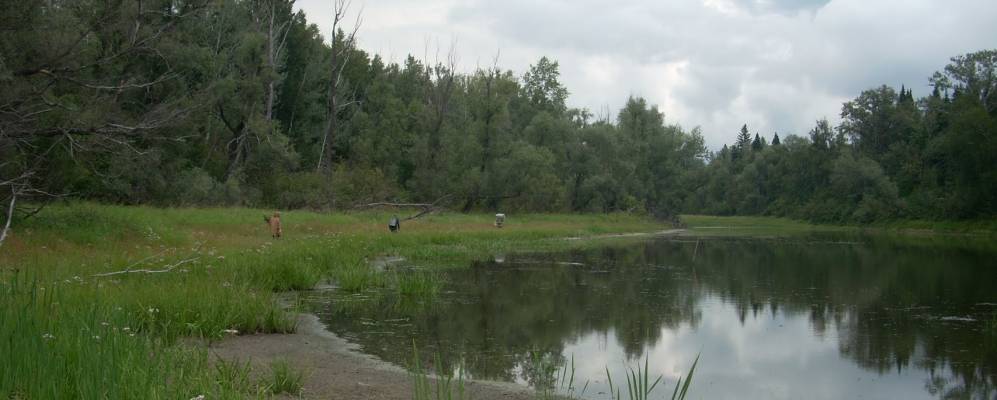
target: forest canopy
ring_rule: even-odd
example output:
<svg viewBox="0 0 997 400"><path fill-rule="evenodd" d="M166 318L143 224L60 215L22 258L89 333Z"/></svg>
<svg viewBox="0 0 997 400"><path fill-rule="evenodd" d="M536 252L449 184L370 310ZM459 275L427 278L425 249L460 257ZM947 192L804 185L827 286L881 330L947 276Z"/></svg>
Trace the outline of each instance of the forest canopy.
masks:
<svg viewBox="0 0 997 400"><path fill-rule="evenodd" d="M669 123L662 112L642 98L630 98L615 117L594 118L590 111L567 106L570 90L559 82L559 63L544 56L519 75L495 65L468 73L457 72L454 53L430 61L411 56L393 64L356 46L356 24L337 12L336 29L325 36L286 0L214 1L152 1L27 0L5 3L0 22L0 199L7 203L36 204L53 198L68 197L115 203L191 206L230 205L282 208L346 209L370 202L446 202L451 209L547 212L644 212L659 216L693 213L785 216L826 222L864 222L896 218L963 219L997 216L997 51L989 50L953 57L950 64L930 78L931 95L916 99L910 89L884 86L867 90L842 106L839 126L820 119L808 133L759 134L744 126L731 128L732 143L713 153L707 150L701 132Z"/></svg>

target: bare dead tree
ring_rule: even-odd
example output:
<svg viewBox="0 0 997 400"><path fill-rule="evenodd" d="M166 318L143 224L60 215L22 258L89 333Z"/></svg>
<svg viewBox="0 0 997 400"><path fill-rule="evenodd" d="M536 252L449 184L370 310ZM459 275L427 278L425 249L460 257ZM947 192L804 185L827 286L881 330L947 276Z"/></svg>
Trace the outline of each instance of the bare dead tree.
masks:
<svg viewBox="0 0 997 400"><path fill-rule="evenodd" d="M356 35L362 24L362 10L358 12L351 31L347 33L341 28L351 5L351 0L336 0L334 4L334 12L331 38L330 73L330 79L328 91L328 112L326 128L322 138L322 142L316 168L317 172L331 168L335 159L334 146L339 127L338 113L355 102L341 100L343 85L343 75L345 68L349 61L356 43Z"/></svg>
<svg viewBox="0 0 997 400"><path fill-rule="evenodd" d="M254 24L254 28L264 39L264 47L265 59L261 69L253 69L245 78L263 86L262 97L247 99L250 101L235 101L221 97L215 104L215 114L232 136L225 145L228 158L228 164L224 177L225 181L232 178L248 160L252 152L254 142L259 143L270 140L274 126L273 122L277 87L279 80L278 70L295 17L293 10L294 0L253 0L245 4ZM261 115L268 124L267 130L263 132L252 130L249 121L256 115ZM218 29L215 52L220 53L222 49L222 29ZM238 45L234 42L228 46Z"/></svg>
<svg viewBox="0 0 997 400"><path fill-rule="evenodd" d="M8 208L6 215L6 220L3 228L0 232L0 246L2 246L4 241L5 240L10 229L11 223L13 219L14 213L17 197L16 189L14 189L14 186L10 186L11 190L10 200Z"/></svg>
<svg viewBox="0 0 997 400"><path fill-rule="evenodd" d="M294 0L258 0L253 8L256 13L257 25L266 38L266 69L264 78L265 86L264 116L267 121L272 121L274 105L276 94L276 84L277 66L280 61L293 20L293 11Z"/></svg>
<svg viewBox="0 0 997 400"><path fill-rule="evenodd" d="M449 108L450 101L454 92L455 78L455 71L458 60L456 49L456 39L451 42L445 61L439 60L439 49L437 49L436 61L432 67L427 69L426 73L433 75L427 79L433 86L429 93L428 102L433 109L435 114L434 126L430 133L429 141L431 162L435 160L435 155L440 151L442 130Z"/></svg>
<svg viewBox="0 0 997 400"><path fill-rule="evenodd" d="M421 210L413 215L402 219L402 221L406 221L416 219L428 214L440 211L445 205L447 201L452 198L452 194L447 194L438 198L431 203L407 203L385 202L378 202L358 205L353 208L358 209L383 208L417 208Z"/></svg>
<svg viewBox="0 0 997 400"><path fill-rule="evenodd" d="M495 120L498 109L491 103L497 100L497 91L495 87L497 81L501 76L501 70L498 65L501 52L497 51L493 59L491 67L486 70L478 69L477 74L484 79L484 97L486 101L483 113L483 126L480 140L481 146L481 160L478 169L483 176L492 156L492 143ZM481 189L480 184L475 184L465 200L465 204L462 208L462 212L469 212L479 200Z"/></svg>

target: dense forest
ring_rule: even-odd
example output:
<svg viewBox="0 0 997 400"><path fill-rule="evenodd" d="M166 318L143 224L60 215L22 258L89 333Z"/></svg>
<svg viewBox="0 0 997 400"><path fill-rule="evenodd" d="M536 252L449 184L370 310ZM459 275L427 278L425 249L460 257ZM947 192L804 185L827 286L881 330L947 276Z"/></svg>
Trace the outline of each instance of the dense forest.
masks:
<svg viewBox="0 0 997 400"><path fill-rule="evenodd" d="M917 99L909 89L884 86L865 91L842 107L839 127L820 119L808 134L754 134L747 126L731 127L732 144L710 153L699 131L668 123L662 112L642 98L630 98L614 118L594 118L590 111L567 107L568 90L559 81L558 62L543 57L520 75L495 65L468 73L457 72L454 52L390 63L357 47L358 21L347 20L343 4L337 2L336 28L326 37L286 0L26 0L4 1L0 29L0 194L5 209L66 197L125 204L194 205L243 205L255 207L345 209L376 201L441 203L454 210L645 212L659 216L692 213L783 216L829 222L864 222L895 218L964 219L997 216L997 51L988 50L956 57L930 80L932 94Z"/></svg>

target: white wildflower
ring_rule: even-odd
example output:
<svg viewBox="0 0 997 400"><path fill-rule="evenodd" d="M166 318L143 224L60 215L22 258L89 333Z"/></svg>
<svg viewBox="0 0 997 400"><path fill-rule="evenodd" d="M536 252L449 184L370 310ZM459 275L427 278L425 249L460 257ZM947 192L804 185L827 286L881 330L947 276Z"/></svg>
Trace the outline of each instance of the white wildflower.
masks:
<svg viewBox="0 0 997 400"><path fill-rule="evenodd" d="M42 335L42 338L45 339L50 340L55 338L54 335L53 335L49 333L46 333Z"/></svg>
<svg viewBox="0 0 997 400"><path fill-rule="evenodd" d="M238 330L230 329L226 329L222 331L224 332L223 333L234 335L238 335Z"/></svg>

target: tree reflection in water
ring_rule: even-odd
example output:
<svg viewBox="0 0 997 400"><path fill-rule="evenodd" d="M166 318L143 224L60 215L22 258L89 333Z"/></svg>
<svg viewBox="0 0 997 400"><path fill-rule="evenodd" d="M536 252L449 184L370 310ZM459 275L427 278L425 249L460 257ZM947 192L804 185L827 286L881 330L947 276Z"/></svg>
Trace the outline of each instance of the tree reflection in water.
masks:
<svg viewBox="0 0 997 400"><path fill-rule="evenodd" d="M662 334L687 329L699 333L707 304L713 301L734 309L739 326L761 318L806 319L813 339L837 340L838 354L875 375L920 371L926 396L993 399L997 377L997 339L982 327L997 311L997 267L992 248L969 246L962 240L915 240L864 236L817 235L787 239L673 239L555 254L528 254L506 257L503 263L483 262L447 274L446 290L438 300L426 305L382 291L353 296L328 293L315 295L312 304L331 330L361 345L364 351L405 366L413 338L427 357L438 351L444 360L462 360L471 377L529 383L539 381L530 351L537 351L547 360L564 361L566 345L593 337L616 341L599 346L618 346L626 359L637 360L662 340ZM583 363L586 355L575 355Z"/></svg>

